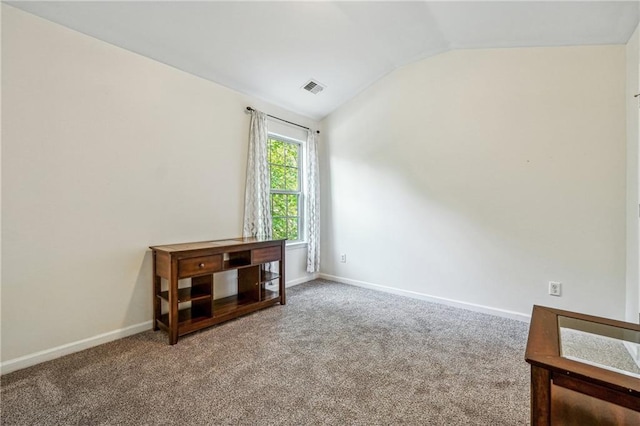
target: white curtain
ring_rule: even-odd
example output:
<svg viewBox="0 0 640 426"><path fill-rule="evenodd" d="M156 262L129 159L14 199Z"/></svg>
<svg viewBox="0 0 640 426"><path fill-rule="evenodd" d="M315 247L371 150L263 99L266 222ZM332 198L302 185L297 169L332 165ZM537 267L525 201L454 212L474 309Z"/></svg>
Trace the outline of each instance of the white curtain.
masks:
<svg viewBox="0 0 640 426"><path fill-rule="evenodd" d="M267 126L267 117L265 113L253 110L251 114L247 171L245 194L245 203L243 237L255 237L268 239L272 237L272 220L270 208L270 177L267 154L268 131Z"/></svg>
<svg viewBox="0 0 640 426"><path fill-rule="evenodd" d="M320 263L320 204L319 181L319 176L318 153L316 132L309 130L305 147L307 163L306 172L306 177L305 220L306 234L308 242L307 272L311 273L319 271Z"/></svg>

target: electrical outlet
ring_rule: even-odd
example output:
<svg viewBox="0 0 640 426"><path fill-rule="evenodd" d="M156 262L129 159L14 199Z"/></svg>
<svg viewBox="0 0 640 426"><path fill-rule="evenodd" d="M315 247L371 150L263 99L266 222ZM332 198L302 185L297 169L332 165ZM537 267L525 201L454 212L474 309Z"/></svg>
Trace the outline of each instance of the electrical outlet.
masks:
<svg viewBox="0 0 640 426"><path fill-rule="evenodd" d="M347 262L346 255L347 254L341 254L340 257L340 261L341 263L345 263Z"/></svg>
<svg viewBox="0 0 640 426"><path fill-rule="evenodd" d="M561 290L562 284L563 283L550 281L549 284L549 295L557 296L561 296Z"/></svg>

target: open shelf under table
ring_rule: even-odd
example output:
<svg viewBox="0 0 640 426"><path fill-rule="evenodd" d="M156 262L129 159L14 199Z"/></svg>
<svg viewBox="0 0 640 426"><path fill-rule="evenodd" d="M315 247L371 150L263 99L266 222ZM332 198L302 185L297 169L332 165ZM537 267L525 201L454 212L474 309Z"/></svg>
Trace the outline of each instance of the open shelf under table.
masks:
<svg viewBox="0 0 640 426"><path fill-rule="evenodd" d="M227 315L236 311L241 310L245 307L252 305L258 302L258 301L240 294L241 295L234 295L219 299L213 301L213 316L216 317ZM279 298L278 297L278 293L270 290L261 290L261 301L264 302Z"/></svg>
<svg viewBox="0 0 640 426"><path fill-rule="evenodd" d="M211 297L211 292L203 286L194 286L190 287L178 289L178 303L193 301L204 300ZM161 291L158 296L167 301L169 300L169 291Z"/></svg>

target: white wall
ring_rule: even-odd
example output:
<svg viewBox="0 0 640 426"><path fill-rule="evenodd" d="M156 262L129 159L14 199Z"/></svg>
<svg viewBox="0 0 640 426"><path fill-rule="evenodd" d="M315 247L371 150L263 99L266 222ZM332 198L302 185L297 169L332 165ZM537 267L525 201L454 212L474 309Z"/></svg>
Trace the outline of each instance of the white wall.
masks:
<svg viewBox="0 0 640 426"><path fill-rule="evenodd" d="M2 4L2 144L2 358L4 371L148 327L152 316L150 245L186 241L234 237L241 235L249 116L243 112L247 105L304 125L316 127L317 123L188 74L41 19ZM309 278L304 271L305 248L288 251L288 281L299 282Z"/></svg>
<svg viewBox="0 0 640 426"><path fill-rule="evenodd" d="M327 276L358 284L381 286L408 294L433 296L529 316L533 303L622 319L625 311L625 46L591 47L530 48L454 51L412 64L390 74L324 120L323 164L324 188L323 273ZM549 280L563 282L562 298L547 295ZM338 263L340 253L347 253L347 263Z"/></svg>
<svg viewBox="0 0 640 426"><path fill-rule="evenodd" d="M0 233L0 321L2 317L2 255L1 232ZM0 188L2 188L2 148L1 150L2 142L2 132L0 131ZM0 130L2 125L2 104L1 85L0 88ZM2 203L1 190L0 193L0 231L2 227ZM0 355L2 352L2 328L0 325ZM0 54L0 81L2 81L2 55ZM0 53L2 49L2 29L0 25ZM0 24L2 21L2 13L3 9L0 4Z"/></svg>
<svg viewBox="0 0 640 426"><path fill-rule="evenodd" d="M627 85L625 94L627 106L627 241L626 298L626 321L637 323L640 310L640 268L639 264L640 260L639 202L640 181L639 162L639 99L633 97L640 92L640 27L639 25L626 46L626 57Z"/></svg>

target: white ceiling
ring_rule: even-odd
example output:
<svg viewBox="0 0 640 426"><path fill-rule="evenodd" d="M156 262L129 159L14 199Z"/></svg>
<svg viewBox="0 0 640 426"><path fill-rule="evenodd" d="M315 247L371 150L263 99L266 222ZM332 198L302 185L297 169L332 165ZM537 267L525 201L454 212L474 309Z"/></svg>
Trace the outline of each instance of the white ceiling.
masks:
<svg viewBox="0 0 640 426"><path fill-rule="evenodd" d="M176 1L110 2L46 2L7 2L11 5L105 41L312 118L321 119L374 82L395 69L411 62L453 49L505 47L605 44L625 44L639 22L639 1L607 2L387 2L371 1L349 2L281 2L198 2ZM300 89L311 77L328 87L320 94L314 95Z"/></svg>

